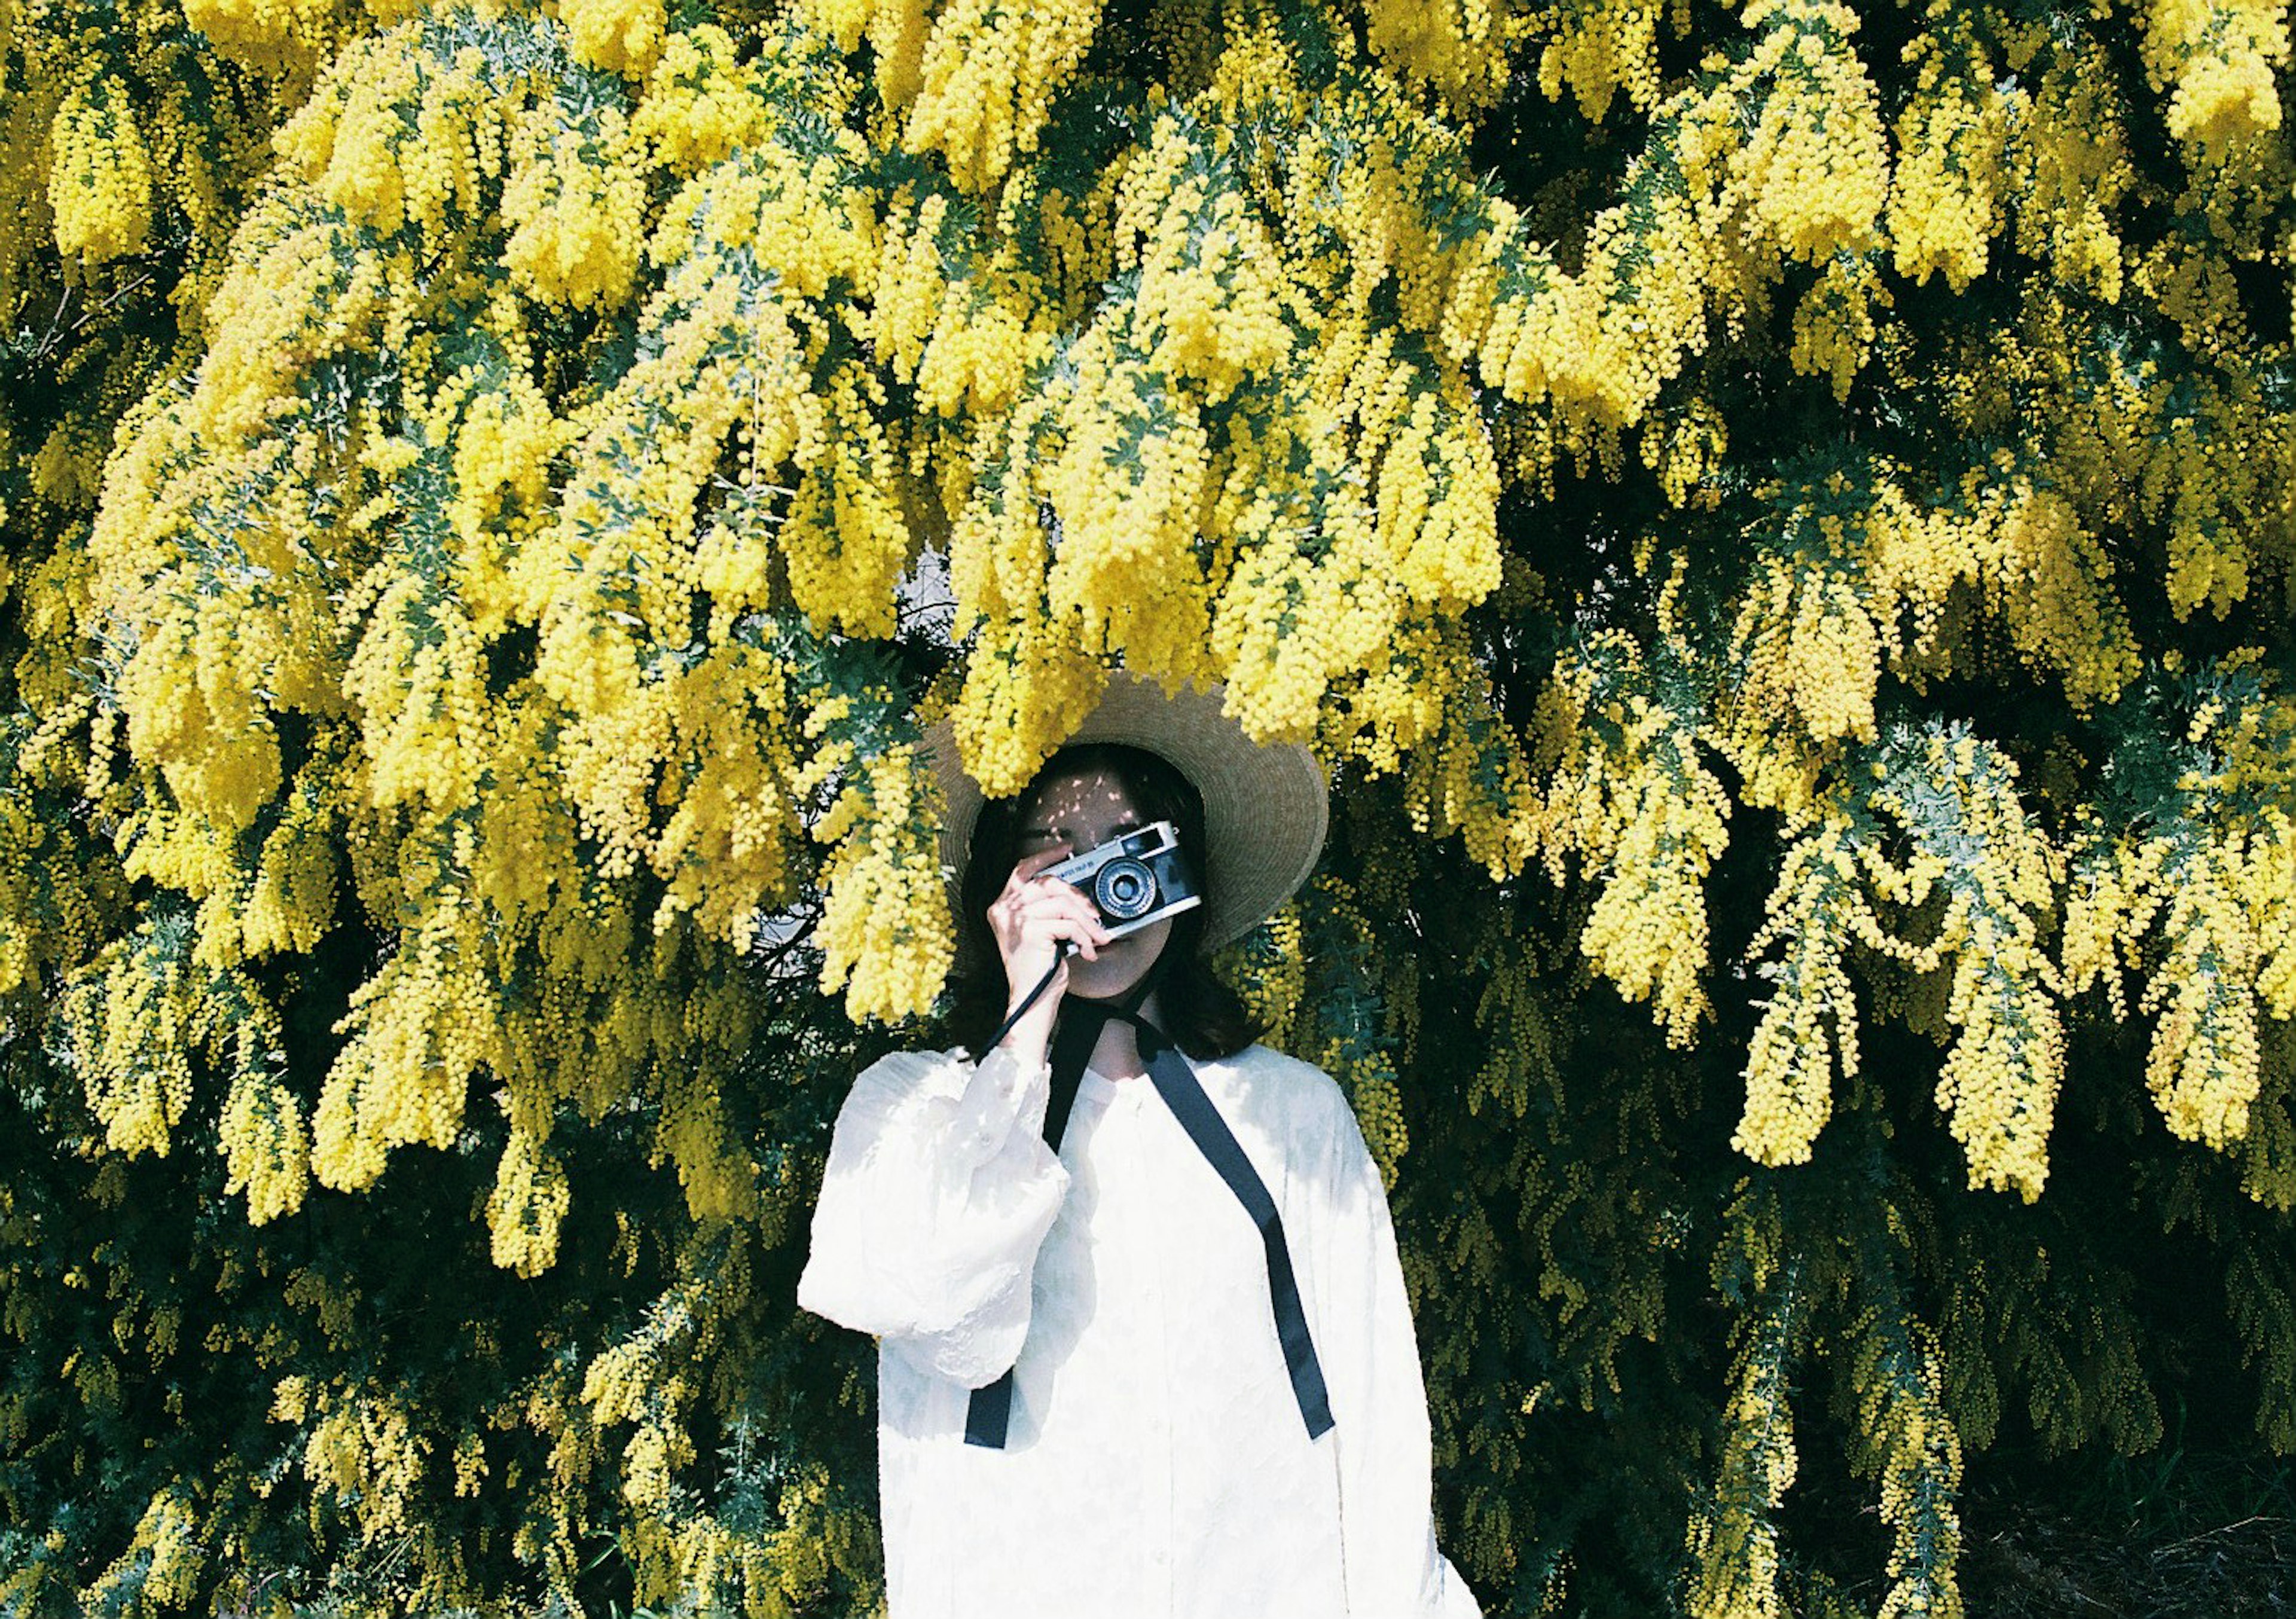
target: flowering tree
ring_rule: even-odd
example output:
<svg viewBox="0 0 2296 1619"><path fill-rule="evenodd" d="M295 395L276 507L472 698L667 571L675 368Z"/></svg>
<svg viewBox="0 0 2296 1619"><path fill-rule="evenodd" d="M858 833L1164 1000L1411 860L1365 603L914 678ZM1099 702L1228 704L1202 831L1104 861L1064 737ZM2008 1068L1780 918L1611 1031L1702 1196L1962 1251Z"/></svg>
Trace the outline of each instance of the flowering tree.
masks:
<svg viewBox="0 0 2296 1619"><path fill-rule="evenodd" d="M0 1607L28 1614L668 1607L866 1612L878 1590L867 1349L792 1308L827 1124L858 1061L929 1028L951 951L919 727L945 714L992 791L1024 783L1118 663L1167 682L1218 681L1253 735L1310 742L1336 773L1333 842L1311 890L1226 958L1276 1042L1340 1075L1394 1185L1436 1419L1445 1540L1495 1612L1841 1613L1957 1614L1958 1489L2005 1427L2060 1451L2144 1451L2185 1347L2217 1337L2263 1444L2296 1450L2296 664L2286 22L2255 0L1937 6L1634 0L0 0ZM1870 1567L1796 1530L1797 1452L1816 1446L1880 1509Z"/></svg>

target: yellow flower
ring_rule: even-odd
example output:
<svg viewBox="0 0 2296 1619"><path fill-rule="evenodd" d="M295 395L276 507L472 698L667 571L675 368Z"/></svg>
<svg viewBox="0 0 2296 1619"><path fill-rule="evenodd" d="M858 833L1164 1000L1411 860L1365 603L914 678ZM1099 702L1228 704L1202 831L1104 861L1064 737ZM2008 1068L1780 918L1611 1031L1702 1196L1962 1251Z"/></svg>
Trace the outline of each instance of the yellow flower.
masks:
<svg viewBox="0 0 2296 1619"><path fill-rule="evenodd" d="M621 114L610 107L596 111L594 129L567 121L560 107L546 102L514 126L509 147L510 168L503 195L503 213L518 221L504 249L504 263L521 284L538 298L576 306L619 302L630 286L643 238L642 219L644 192L637 151Z"/></svg>
<svg viewBox="0 0 2296 1619"><path fill-rule="evenodd" d="M48 182L48 202L53 217L56 250L66 258L91 265L143 250L152 227L154 201L151 161L126 89L115 81L99 77L69 94L57 110L49 138L55 154Z"/></svg>
<svg viewBox="0 0 2296 1619"><path fill-rule="evenodd" d="M663 0L559 0L559 16L567 28L572 52L578 61L633 78L644 76L662 46L667 20Z"/></svg>

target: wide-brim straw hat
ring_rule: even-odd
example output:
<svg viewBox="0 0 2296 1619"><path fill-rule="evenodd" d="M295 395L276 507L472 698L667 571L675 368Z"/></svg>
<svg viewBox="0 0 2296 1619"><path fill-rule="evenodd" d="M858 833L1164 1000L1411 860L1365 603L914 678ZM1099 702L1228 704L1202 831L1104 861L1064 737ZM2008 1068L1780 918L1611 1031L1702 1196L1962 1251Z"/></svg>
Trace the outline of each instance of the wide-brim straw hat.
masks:
<svg viewBox="0 0 2296 1619"><path fill-rule="evenodd" d="M1224 687L1183 688L1175 693L1120 670L1111 673L1099 705L1068 738L1068 745L1097 742L1125 744L1158 755L1177 767L1203 799L1207 862L1202 948L1208 951L1240 936L1274 912L1307 879L1321 851L1328 824L1327 787L1322 765L1304 745L1259 745L1223 710ZM941 861L950 874L952 897L960 896L972 837L984 801L984 792L964 767L951 723L945 720L927 731L922 741L944 793L948 812L941 837Z"/></svg>

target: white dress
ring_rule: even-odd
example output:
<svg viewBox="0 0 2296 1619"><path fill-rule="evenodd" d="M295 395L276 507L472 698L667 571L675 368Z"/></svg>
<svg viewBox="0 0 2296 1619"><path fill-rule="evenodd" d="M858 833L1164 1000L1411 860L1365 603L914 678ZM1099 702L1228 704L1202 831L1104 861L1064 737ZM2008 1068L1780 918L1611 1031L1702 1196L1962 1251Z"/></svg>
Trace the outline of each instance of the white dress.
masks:
<svg viewBox="0 0 2296 1619"><path fill-rule="evenodd" d="M890 1619L1480 1619L1476 1601L1434 1541L1424 1386L1383 1188L1342 1092L1314 1067L1258 1046L1194 1069L1279 1207L1336 1427L1311 1441L1282 1359L1258 1228L1144 1077L1116 1081L1086 1071L1057 1157L1041 1138L1050 1075L997 1050L977 1067L960 1052L894 1054L859 1075L837 1122L798 1297L802 1307L880 1338L881 1501ZM1014 1368L1014 1394L1005 1449L964 1443L970 1391Z"/></svg>

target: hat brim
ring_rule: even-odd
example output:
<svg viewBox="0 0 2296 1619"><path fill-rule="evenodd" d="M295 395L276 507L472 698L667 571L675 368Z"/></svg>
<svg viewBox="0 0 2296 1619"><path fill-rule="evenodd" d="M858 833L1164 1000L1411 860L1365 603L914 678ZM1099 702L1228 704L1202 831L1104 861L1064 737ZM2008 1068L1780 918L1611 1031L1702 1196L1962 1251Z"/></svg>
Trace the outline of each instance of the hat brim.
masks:
<svg viewBox="0 0 2296 1619"><path fill-rule="evenodd" d="M1274 912L1307 879L1319 855L1329 826L1325 773L1311 751L1301 745L1258 745L1223 710L1224 688L1184 688L1175 694L1121 670L1111 673L1099 704L1066 740L1069 745L1095 742L1121 743L1157 754L1182 772L1203 799L1207 850L1204 947L1207 951L1240 936ZM952 723L946 719L925 732L922 745L941 786L947 810L941 838L941 857L954 896L961 895L972 839L985 800L981 789L964 765Z"/></svg>

